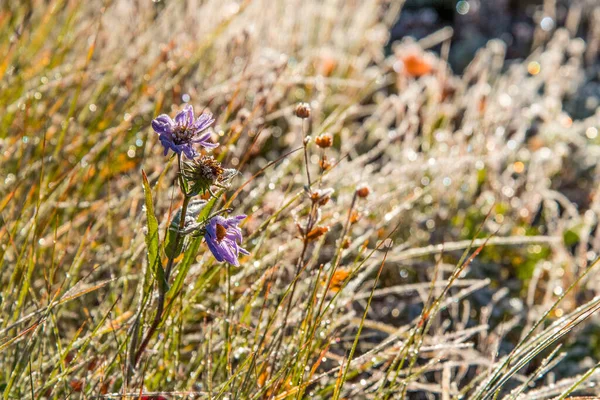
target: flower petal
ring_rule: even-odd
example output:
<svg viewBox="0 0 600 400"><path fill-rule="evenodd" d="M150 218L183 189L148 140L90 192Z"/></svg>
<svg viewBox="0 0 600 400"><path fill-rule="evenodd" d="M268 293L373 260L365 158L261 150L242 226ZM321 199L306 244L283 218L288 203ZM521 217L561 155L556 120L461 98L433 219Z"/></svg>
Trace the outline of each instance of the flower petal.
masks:
<svg viewBox="0 0 600 400"><path fill-rule="evenodd" d="M215 241L211 240L206 240L206 242L211 252L217 261L222 262L224 261L220 248Z"/></svg>
<svg viewBox="0 0 600 400"><path fill-rule="evenodd" d="M174 123L172 119L166 114L162 114L153 120L151 124L155 132L159 134L170 134L172 131Z"/></svg>
<svg viewBox="0 0 600 400"><path fill-rule="evenodd" d="M178 113L175 118L175 122L180 126L189 126L193 124L194 118L193 108L191 105L187 104L188 105L184 106L183 110Z"/></svg>
<svg viewBox="0 0 600 400"><path fill-rule="evenodd" d="M226 237L227 237L235 243L237 241L241 242L242 240L242 234L240 229L236 227L230 227L227 232Z"/></svg>
<svg viewBox="0 0 600 400"><path fill-rule="evenodd" d="M205 228L206 232L205 238L207 241L206 236L207 236L212 240L216 240L216 225L217 223L216 218L212 218L206 226Z"/></svg>
<svg viewBox="0 0 600 400"><path fill-rule="evenodd" d="M198 143L206 141L211 138L211 134L212 133L208 132L204 134L203 134L196 138L191 141L194 143Z"/></svg>
<svg viewBox="0 0 600 400"><path fill-rule="evenodd" d="M250 253L238 245L238 241L242 243L242 230L236 225L247 216L243 215L233 217L225 218L219 215L214 217L209 220L205 227L205 233L204 237L210 250L218 261L224 261L239 267L238 255L242 254L246 255ZM226 235L218 241L216 229L217 224L226 228Z"/></svg>
<svg viewBox="0 0 600 400"><path fill-rule="evenodd" d="M204 113L203 113L198 117L193 125L194 130L197 132L204 130L210 126L215 120L216 119L212 118L212 114L207 112L206 112Z"/></svg>
<svg viewBox="0 0 600 400"><path fill-rule="evenodd" d="M195 150L190 144L184 144L179 146L181 147L181 148L186 157L190 159L193 159L199 155Z"/></svg>
<svg viewBox="0 0 600 400"><path fill-rule="evenodd" d="M209 140L211 136L210 132L208 132L191 141L193 143L197 143L206 148L213 148L218 147L218 143L213 143L209 141Z"/></svg>
<svg viewBox="0 0 600 400"><path fill-rule="evenodd" d="M241 214L240 215L233 217L230 219L234 219L236 224L236 225L243 220L247 218L247 215Z"/></svg>
<svg viewBox="0 0 600 400"><path fill-rule="evenodd" d="M237 257L237 256L233 250L232 247L225 245L225 241L222 241L220 247L222 251L222 255L224 259L228 262L233 265L238 266L239 264Z"/></svg>
<svg viewBox="0 0 600 400"><path fill-rule="evenodd" d="M214 143L207 141L202 143L201 142L201 146L206 148L211 149L218 147L219 145L218 143Z"/></svg>
<svg viewBox="0 0 600 400"><path fill-rule="evenodd" d="M181 151L176 146L171 139L172 138L168 135L161 135L160 134L159 139L161 143L165 149L164 154L165 155L167 154L169 149L173 150L175 153L180 154Z"/></svg>

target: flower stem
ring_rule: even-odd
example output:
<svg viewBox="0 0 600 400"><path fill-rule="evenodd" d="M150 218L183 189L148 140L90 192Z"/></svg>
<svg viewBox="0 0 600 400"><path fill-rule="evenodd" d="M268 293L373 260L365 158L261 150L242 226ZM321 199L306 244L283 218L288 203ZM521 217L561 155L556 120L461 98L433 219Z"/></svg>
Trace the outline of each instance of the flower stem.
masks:
<svg viewBox="0 0 600 400"><path fill-rule="evenodd" d="M224 327L225 329L226 347L225 351L226 355L226 366L228 375L228 379L231 374L230 354L231 350L230 324L231 312L231 265L227 262L226 273L227 288L226 299L226 305L225 322Z"/></svg>
<svg viewBox="0 0 600 400"><path fill-rule="evenodd" d="M303 119L302 122L303 144L305 162L306 172L308 184L309 189L311 186L311 180L309 168L309 162L307 144L308 144L305 125Z"/></svg>
<svg viewBox="0 0 600 400"><path fill-rule="evenodd" d="M158 295L156 312L152 323L135 355L133 366L134 369L139 361L149 342L163 319L164 305L168 288L168 284L176 255L169 255L164 277L165 282L158 282ZM185 183L181 174L181 156L178 154L179 176L180 189L184 197L178 229L175 236L175 248L178 249L182 238L181 231L185 226L185 221L188 207L191 197L187 193L185 189Z"/></svg>
<svg viewBox="0 0 600 400"><path fill-rule="evenodd" d="M187 210L191 197L184 194L184 199L182 207L178 230L176 233L175 240L176 247L174 248L179 248L179 242L181 238L181 234L180 232L184 229L185 225L185 219L187 214ZM174 262L174 257L169 257L167 265L165 271L165 279L168 283Z"/></svg>

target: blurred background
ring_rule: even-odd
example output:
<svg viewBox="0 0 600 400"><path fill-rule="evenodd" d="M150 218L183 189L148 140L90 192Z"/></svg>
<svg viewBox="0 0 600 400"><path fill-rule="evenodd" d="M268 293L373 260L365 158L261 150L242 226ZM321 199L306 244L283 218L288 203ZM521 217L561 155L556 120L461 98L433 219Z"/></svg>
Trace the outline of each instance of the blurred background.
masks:
<svg viewBox="0 0 600 400"><path fill-rule="evenodd" d="M0 1L0 392L5 399L40 398L268 398L549 399L598 394L600 353L599 276L593 269L600 253L600 135L600 4L593 0L564 1L220 0ZM182 202L177 190L177 168L171 157L165 156L150 123L159 113L174 116L186 103L215 114L212 139L221 145L210 154L239 174L216 203L249 216L242 226L248 255L231 271L213 258L203 243L190 238L173 274L183 290L169 294L170 313L143 355L140 368L127 378L127 347L137 320L147 328L156 306L156 283L148 284L147 201L140 178L145 171L162 240ZM300 228L314 211L323 234L305 245ZM312 191L332 189L330 200L313 211ZM308 103L310 119L298 118L297 104ZM332 147L319 147L314 139L330 134ZM357 189L368 185L368 196L357 198ZM315 180L307 189L306 168ZM290 285L298 285L290 301Z"/></svg>

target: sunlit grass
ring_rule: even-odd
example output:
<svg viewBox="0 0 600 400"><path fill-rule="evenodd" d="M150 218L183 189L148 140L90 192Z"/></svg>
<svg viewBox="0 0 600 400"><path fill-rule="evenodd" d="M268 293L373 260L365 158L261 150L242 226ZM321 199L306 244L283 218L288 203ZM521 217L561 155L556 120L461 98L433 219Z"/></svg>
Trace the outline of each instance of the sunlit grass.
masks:
<svg viewBox="0 0 600 400"><path fill-rule="evenodd" d="M404 41L385 54L389 28L401 7L400 2L271 1L135 2L115 0L104 3L36 0L2 5L0 15L0 381L3 398L221 398L256 399L345 398L536 399L595 394L598 380L597 288L598 222L598 114L578 119L564 107L597 64L593 39L599 10L583 14L580 31L590 45L563 29L544 36L527 61L504 63L504 46L495 40L482 49L462 76L453 74L444 59L426 50L433 45L449 46L448 31L418 43ZM134 350L151 323L158 304L157 262L168 265L169 255L152 238L163 240L184 200L179 193L176 161L164 155L149 122L162 112L173 116L185 102L214 113L215 159L240 172L205 211L231 207L234 213L249 215L242 226L249 255L241 258L239 268L216 262L201 238L187 238L165 289L164 316L136 363ZM299 119L296 106L306 101L311 117ZM314 142L321 134L331 135L331 148Z"/></svg>

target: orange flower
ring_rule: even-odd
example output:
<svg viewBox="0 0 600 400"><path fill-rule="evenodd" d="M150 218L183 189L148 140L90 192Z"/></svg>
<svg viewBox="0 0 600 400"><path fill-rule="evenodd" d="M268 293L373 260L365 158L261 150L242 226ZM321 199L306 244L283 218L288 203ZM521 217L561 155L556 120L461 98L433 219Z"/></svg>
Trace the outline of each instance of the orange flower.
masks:
<svg viewBox="0 0 600 400"><path fill-rule="evenodd" d="M315 228L309 232L306 236L307 240L309 241L313 241L317 239L329 231L330 228L326 226L321 226Z"/></svg>
<svg viewBox="0 0 600 400"><path fill-rule="evenodd" d="M333 138L331 134L327 133L324 133L316 137L315 142L319 148L328 148L332 146L333 142Z"/></svg>
<svg viewBox="0 0 600 400"><path fill-rule="evenodd" d="M329 286L329 290L330 290L335 293L339 291L344 283L348 277L350 273L349 270L342 268L338 268L334 273L331 279L330 285Z"/></svg>
<svg viewBox="0 0 600 400"><path fill-rule="evenodd" d="M412 53L402 58L404 66L404 70L406 74L415 78L430 74L433 70L433 67L431 63L427 61L424 57L415 53Z"/></svg>

